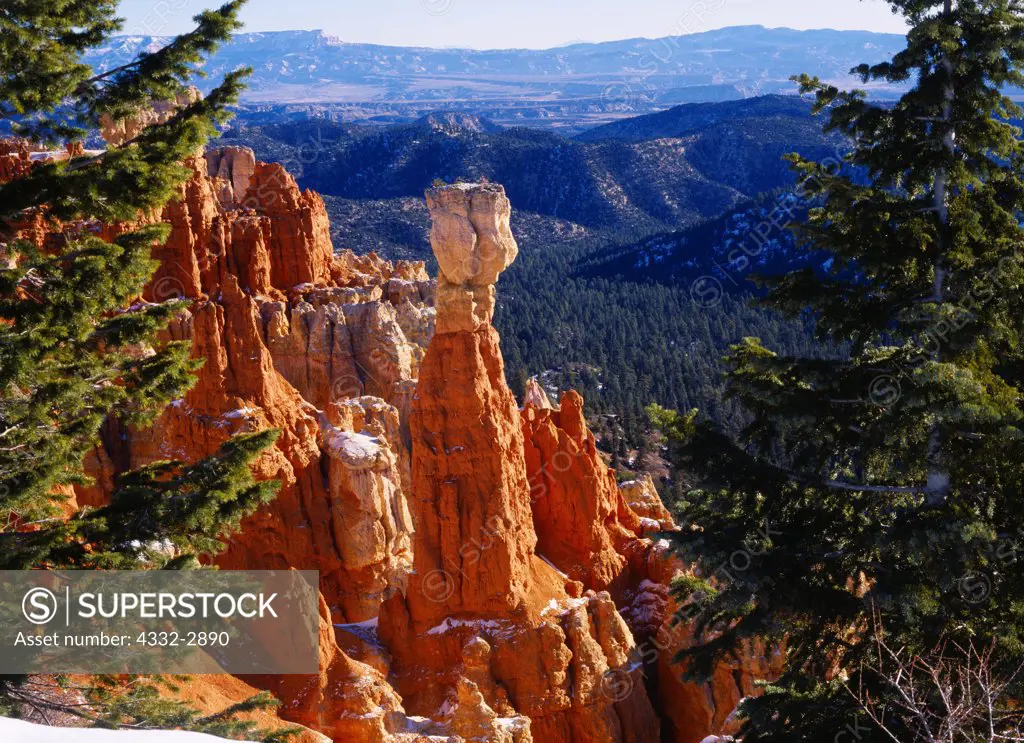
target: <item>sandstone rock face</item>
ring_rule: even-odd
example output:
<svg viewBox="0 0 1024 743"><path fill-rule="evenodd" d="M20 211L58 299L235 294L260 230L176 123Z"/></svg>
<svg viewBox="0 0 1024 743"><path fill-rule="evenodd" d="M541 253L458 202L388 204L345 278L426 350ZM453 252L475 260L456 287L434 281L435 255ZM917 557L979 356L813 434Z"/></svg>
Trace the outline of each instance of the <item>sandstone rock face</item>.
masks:
<svg viewBox="0 0 1024 743"><path fill-rule="evenodd" d="M552 406L542 388L535 381L527 386L522 419L538 553L586 589L609 590L620 610L614 616L630 630L636 669L631 676L620 669L605 673L605 687L614 691L631 690L642 674L657 680L655 701L673 743L697 743L710 733L726 735L739 730L734 711L744 697L760 693L755 681L774 678L780 670L781 655L752 642L740 655L718 666L707 685L683 681L684 668L673 662L677 653L695 642L691 626L672 621L678 606L671 598L668 586L674 577L689 570L656 535L677 529L649 475L617 486L615 475L602 460L582 414L583 400L576 392L565 392L557 408ZM573 647L574 660L586 650ZM545 729L534 720L534 734Z"/></svg>
<svg viewBox="0 0 1024 743"><path fill-rule="evenodd" d="M271 259L271 284L284 291L304 284L323 285L331 282L334 260L329 221L323 201L319 195L311 191L300 192L293 179L280 164L257 163L250 178L248 190L240 202L244 209L251 209L269 218L272 226L267 244Z"/></svg>
<svg viewBox="0 0 1024 743"><path fill-rule="evenodd" d="M518 252L509 227L510 204L499 186L457 187L430 190L427 195L434 223L431 237L441 270L439 296L462 296L467 302L440 303L437 309L437 330L423 360L411 413L413 491L416 495L417 527L414 576L408 595L408 611L417 629L425 631L446 617L463 612L474 614L509 614L524 611L536 538L533 530L516 401L506 383L497 333L490 323L493 307L476 306L474 296L493 301L494 282Z"/></svg>
<svg viewBox="0 0 1024 743"><path fill-rule="evenodd" d="M701 684L684 680L685 667L672 661L677 652L692 645L694 639L690 628L683 625L672 627L667 619L652 646L659 649L655 672L658 678L661 703L660 707L672 730L671 743L696 743L705 739L709 732L726 737L738 732L740 725L735 713L736 707L744 698L758 695L762 692L755 682L777 679L782 670L783 658L780 649L767 647L761 642L750 642L736 655L716 666L709 682ZM670 604L669 611L675 611L675 606Z"/></svg>
<svg viewBox="0 0 1024 743"><path fill-rule="evenodd" d="M261 677L253 681L288 703L283 715L287 719L326 734L334 741L354 741L358 743L389 743L394 740L392 733L403 732L409 728L400 699L377 670L351 659L338 646L328 607L322 596L320 601L319 674L315 676L291 676Z"/></svg>
<svg viewBox="0 0 1024 743"><path fill-rule="evenodd" d="M25 140L13 138L0 139L0 183L5 183L28 173L31 167L31 144Z"/></svg>
<svg viewBox="0 0 1024 743"><path fill-rule="evenodd" d="M664 505L649 474L646 474L637 479L625 482L618 485L627 506L638 516L645 521L642 525L645 531L672 531L676 528L671 514Z"/></svg>
<svg viewBox="0 0 1024 743"><path fill-rule="evenodd" d="M425 630L447 616L461 612L513 613L525 608L536 535L531 521L521 431L517 424L518 411L513 395L506 385L496 330L489 326L478 331L436 334L424 360L411 414L413 490L418 506L416 560L416 581L410 592L409 609L416 624ZM446 581L441 591L421 584L435 580Z"/></svg>
<svg viewBox="0 0 1024 743"><path fill-rule="evenodd" d="M409 476L401 470L408 467L396 449L400 449L398 411L380 400L372 397L332 404L328 421L322 423L323 445L329 458L327 482L332 513L334 541L347 571L362 571L368 578L363 583L364 603L355 616L374 616L389 589L404 588L404 580L412 564L411 541L413 525L405 497Z"/></svg>
<svg viewBox="0 0 1024 743"><path fill-rule="evenodd" d="M19 240L31 241L37 248L46 249L47 240L57 238L53 233L55 226L46 216L45 209L39 207L0 219L0 267L13 266L17 258L8 247L9 243ZM4 183L27 175L35 165L42 163L64 160L73 155L77 156L83 154L80 144L67 144L64 150L44 151L34 151L30 141L15 137L0 137L0 183Z"/></svg>
<svg viewBox="0 0 1024 743"><path fill-rule="evenodd" d="M423 353L422 348L406 336L396 308L383 297L379 286L366 289L314 290L292 291L290 301L266 302L261 308L264 338L280 373L313 405L323 409L331 399L374 395L395 404L404 398L404 383L417 376Z"/></svg>
<svg viewBox="0 0 1024 743"><path fill-rule="evenodd" d="M474 330L490 326L494 310L495 284L500 274L518 256L518 248L510 228L511 207L503 189L500 185L461 184L428 190L427 201L432 217L431 244L440 269L437 293L438 333L447 333Z"/></svg>
<svg viewBox="0 0 1024 743"><path fill-rule="evenodd" d="M540 410L551 410L554 408L546 392L536 378L529 378L526 383L523 403L524 407L530 407Z"/></svg>
<svg viewBox="0 0 1024 743"><path fill-rule="evenodd" d="M660 538L645 552L642 562L630 561L634 574L644 578L626 589L619 604L623 615L634 634L646 678L657 680L654 703L663 723L662 741L673 743L701 743L709 736L716 740L732 740L729 736L740 730L735 708L745 697L759 695L762 691L756 681L777 679L782 667L782 653L759 642L749 642L736 654L716 667L708 683L697 683L683 679L687 668L674 660L678 653L694 644L695 639L692 621L677 622L675 616L680 607L668 589L673 577L693 572L671 549L668 542Z"/></svg>
<svg viewBox="0 0 1024 743"><path fill-rule="evenodd" d="M223 568L311 568L321 572L321 674L317 677L270 677L250 681L283 697L282 716L345 742L447 741L451 734L443 724L423 731L424 723L405 716L400 699L379 668L355 660L338 646L332 623L374 620L385 597L403 589L412 564L411 543L413 525L407 502L411 477L409 452L396 402L407 407L424 349L404 336L403 323L423 341L431 334L433 311L422 302L433 293L421 264L392 264L374 257L334 256L321 199L302 192L282 169L253 162L246 150L231 150L193 161L194 175L160 217L173 225L168 244L154 249L160 266L144 297L149 301L192 300L167 331L168 339L191 339L194 356L206 359L193 390L172 405L150 429L125 430L112 420L86 466L96 481L75 493L80 504L105 502L117 472L163 458L196 459L211 453L234 432L280 428L279 442L256 462L256 476L282 482L279 499L250 518L217 561ZM515 743L529 743L528 720L516 725L526 731ZM400 296L402 322L390 298ZM501 741L507 738L504 725L495 723ZM237 200L244 187L245 206Z"/></svg>
<svg viewBox="0 0 1024 743"><path fill-rule="evenodd" d="M251 149L242 147L228 147L208 151L205 156L209 175L217 180L220 187L221 202L226 204L239 203L245 198L254 174L256 162L254 153Z"/></svg>

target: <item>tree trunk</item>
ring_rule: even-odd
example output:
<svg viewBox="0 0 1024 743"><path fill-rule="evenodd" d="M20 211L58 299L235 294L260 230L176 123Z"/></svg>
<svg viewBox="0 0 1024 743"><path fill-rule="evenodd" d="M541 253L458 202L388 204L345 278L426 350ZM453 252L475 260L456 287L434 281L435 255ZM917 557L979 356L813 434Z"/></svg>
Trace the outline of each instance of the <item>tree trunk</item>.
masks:
<svg viewBox="0 0 1024 743"><path fill-rule="evenodd" d="M945 256L947 245L949 218L948 170L943 166L936 174L934 184L934 207L939 217L940 225L937 254L933 268L933 300L940 309L944 302L944 285L946 277ZM942 439L938 423L933 423L929 441L928 459L930 468L926 488L929 505L936 505L944 500L948 493L950 485L950 478L941 461ZM955 153L955 130L949 125L952 119L955 94L953 64L947 56L939 63L945 74L941 120L944 128L943 147L951 157ZM947 23L952 23L953 0L945 0L944 13ZM935 362L941 362L941 344L937 344L931 359Z"/></svg>

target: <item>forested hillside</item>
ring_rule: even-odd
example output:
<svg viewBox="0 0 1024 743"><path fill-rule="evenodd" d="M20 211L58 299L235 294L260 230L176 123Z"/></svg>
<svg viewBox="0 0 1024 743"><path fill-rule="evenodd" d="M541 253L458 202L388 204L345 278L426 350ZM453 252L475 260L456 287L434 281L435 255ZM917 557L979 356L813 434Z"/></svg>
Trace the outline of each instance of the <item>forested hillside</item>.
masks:
<svg viewBox="0 0 1024 743"><path fill-rule="evenodd" d="M645 425L644 407L654 401L679 409L701 408L702 414L737 432L744 420L738 406L721 398L722 357L730 345L754 334L780 352L823 353L813 342L806 326L749 305L749 293L723 293L710 302L692 295L690 284L589 276L579 268L603 248L591 240L574 244L529 246L503 277L495 323L502 336L508 378L513 389L520 393L526 377L538 375L549 390L575 388L584 395L593 413L621 416L619 422L629 441L637 441Z"/></svg>
<svg viewBox="0 0 1024 743"><path fill-rule="evenodd" d="M646 236L634 243L619 243L588 255L585 272L593 276L615 277L637 281L647 280L670 284L693 283L702 279L713 279L715 285L731 291L758 292L756 280L759 275L776 275L809 265L819 268L824 267L827 257L823 254L808 255L796 250L796 236L790 228L806 216L813 202L799 196L797 188L786 188L766 193L731 209L721 215L687 228Z"/></svg>

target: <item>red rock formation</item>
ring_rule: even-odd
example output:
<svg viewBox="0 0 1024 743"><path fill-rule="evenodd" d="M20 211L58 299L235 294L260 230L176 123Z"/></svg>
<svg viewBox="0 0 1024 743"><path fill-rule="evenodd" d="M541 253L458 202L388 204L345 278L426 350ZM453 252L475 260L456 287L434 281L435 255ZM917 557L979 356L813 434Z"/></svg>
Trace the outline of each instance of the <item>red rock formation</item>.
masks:
<svg viewBox="0 0 1024 743"><path fill-rule="evenodd" d="M157 280L179 281L183 294L198 300L171 330L171 337L194 339L194 353L207 359L196 387L155 426L95 454L95 470L109 480L110 470L169 456L195 458L212 451L232 432L272 426L283 430L279 444L259 461L258 474L284 483L279 500L252 518L219 561L224 567L312 568L321 570L323 660L318 678L265 681L287 701L282 715L346 741L394 741L459 735L497 743L595 743L659 740L660 727L643 682L643 646L671 609L665 587L672 574L645 532L672 525L654 491L632 487L621 493L586 427L578 394L565 394L560 407L530 403L521 414L506 384L497 333L491 324L496 276L515 256L505 196L499 187L445 189L430 194L440 270L436 316L426 305L434 294L420 264L390 265L374 257L332 256L322 201L299 191L285 172L250 163L244 151L211 156L189 184L167 215L175 226ZM725 686L734 669L723 669L717 686L690 688L663 677L663 698L685 706L669 715L680 735L721 730L738 697ZM534 484L546 466L552 477L541 500ZM234 201L251 168L245 208ZM538 538L551 567L534 554ZM379 632L364 623L375 618L381 606ZM695 695L711 693L703 708Z"/></svg>
<svg viewBox="0 0 1024 743"><path fill-rule="evenodd" d="M2 138L0 142L0 183L4 183L27 174L31 166L31 147L28 141L15 138Z"/></svg>
<svg viewBox="0 0 1024 743"><path fill-rule="evenodd" d="M516 402L505 380L498 336L491 323L494 297L493 283L517 253L508 225L509 204L499 186L469 190L455 188L429 192L435 222L431 238L441 267L437 330L424 358L411 414L413 490L417 505L415 570L406 602L416 630L427 630L446 617L459 614L510 614L525 611L535 541L523 457L523 444ZM438 579L445 585L438 592L429 584ZM472 273L468 267L483 266L487 267Z"/></svg>
<svg viewBox="0 0 1024 743"><path fill-rule="evenodd" d="M239 200L243 208L252 209L269 218L272 226L267 245L271 258L271 272L272 284L279 289L286 290L305 284L325 284L331 281L334 255L330 235L330 226L323 200L312 191L300 192L293 179L280 164L257 163L250 178L248 192Z"/></svg>
<svg viewBox="0 0 1024 743"><path fill-rule="evenodd" d="M220 200L225 205L240 203L248 192L255 169L255 159L251 150L241 147L226 147L208 151L205 155L208 172L218 185Z"/></svg>
<svg viewBox="0 0 1024 743"><path fill-rule="evenodd" d="M257 684L278 692L286 702L281 716L328 733L337 740L378 742L422 739L416 722L405 718L399 698L379 670L354 660L337 646L331 621L360 622L374 618L387 594L403 587L411 562L411 520L406 503L410 466L398 410L383 399L362 396L367 389L408 405L408 381L414 378L424 350L406 340L396 309L384 294L396 294L392 281L400 282L405 326L422 335L428 333L432 314L420 300L431 293L421 264L394 266L375 257L333 256L322 201L310 194L300 194L294 181L281 170L255 163L251 152L235 150L190 163L196 172L162 216L173 225L169 243L156 249L161 267L145 294L150 301L192 300L166 333L170 339L192 339L194 357L206 359L194 387L147 430L121 430L113 420L86 465L96 483L78 489L79 503L103 503L118 471L166 458L196 459L211 453L234 432L280 428L279 441L255 463L257 477L283 483L278 500L249 519L217 563L225 568L318 568L324 597L321 624L322 671L317 678L261 678ZM253 171L245 208L233 200L249 169Z"/></svg>
<svg viewBox="0 0 1024 743"><path fill-rule="evenodd" d="M35 208L22 213L16 217L0 219L0 266L5 266L16 258L8 251L8 243L17 240L29 241L39 248L43 247L49 228L42 209ZM32 150L30 142L19 138L0 138L0 183L4 183L27 174L38 160ZM53 158L66 156L66 153L54 153Z"/></svg>
<svg viewBox="0 0 1024 743"><path fill-rule="evenodd" d="M175 100L161 101L155 101L145 109L137 111L131 116L125 119L114 119L107 115L103 116L101 120L101 132L104 139L111 147L119 146L137 137L146 127L168 121L178 110L201 99L201 93L197 88L191 87L178 95Z"/></svg>
<svg viewBox="0 0 1024 743"><path fill-rule="evenodd" d="M615 476L597 452L594 436L587 428L583 415L583 399L574 390L563 394L559 408L554 408L531 385L522 415L533 516L538 536L538 552L571 578L592 589L603 590L619 584L628 563L624 553L642 530L641 520L626 504L617 486Z"/></svg>
<svg viewBox="0 0 1024 743"><path fill-rule="evenodd" d="M565 592L566 578L534 555L536 537L531 509L522 421L505 379L497 334L491 323L495 299L494 282L517 253L508 225L510 206L499 186L453 186L427 192L434 224L431 236L441 272L438 282L437 330L424 358L411 416L414 540L414 569L406 596L395 596L383 605L379 636L393 654L392 677L410 711L443 720L452 715L453 706L487 707L494 715L516 713L529 718L533 739L539 743L602 743L657 740L659 726L632 655L636 652L632 635L607 593L570 599ZM630 681L626 693L616 694L606 681L614 671Z"/></svg>
<svg viewBox="0 0 1024 743"><path fill-rule="evenodd" d="M641 518L641 527L646 531L674 531L676 527L670 513L663 503L655 487L652 477L648 474L644 474L637 479L619 483L619 489L629 509Z"/></svg>
<svg viewBox="0 0 1024 743"><path fill-rule="evenodd" d="M258 685L271 691L286 703L281 715L289 720L327 734L332 740L359 743L382 743L395 741L391 733L404 732L410 728L400 700L377 669L353 660L338 647L328 608L322 596L320 600L319 674L315 676L278 676L253 679Z"/></svg>
<svg viewBox="0 0 1024 743"><path fill-rule="evenodd" d="M769 648L760 642L749 642L735 655L717 665L708 683L697 683L684 679L686 666L673 661L677 653L695 643L691 625L683 624L673 626L670 618L677 608L675 601L669 600L665 622L655 637L649 641L652 653L656 652L655 671L658 681L660 709L671 731L670 743L697 743L709 735L729 736L738 732L740 726L735 711L740 701L746 697L759 695L762 691L756 682L777 679L782 669L783 657L778 649Z"/></svg>
<svg viewBox="0 0 1024 743"><path fill-rule="evenodd" d="M697 743L710 734L731 734L739 728L733 712L742 698L759 692L754 682L777 675L779 659L755 643L735 658L716 667L710 683L699 684L683 680L685 668L673 662L677 653L694 642L691 625L674 626L672 618L678 607L669 595L669 582L688 568L667 551L667 542L655 542L644 536L676 529L649 476L617 486L615 476L601 458L582 414L583 400L576 392L565 392L557 409L534 380L527 387L522 417L535 527L538 535L538 552L573 579L592 589L610 588L636 641L645 672L656 679L658 709L668 721L673 743ZM631 689L632 677L610 675L606 684L615 689Z"/></svg>
<svg viewBox="0 0 1024 743"><path fill-rule="evenodd" d="M505 380L496 331L491 327L469 333L443 333L435 336L425 358L413 404L411 422L413 446L413 491L420 506L416 558L417 583L410 592L409 609L417 626L428 628L444 617L457 613L516 612L526 608L535 537L529 511L529 490L525 475L522 434L517 424L518 408ZM450 597L443 600L430 600L418 584L442 573L451 578Z"/></svg>

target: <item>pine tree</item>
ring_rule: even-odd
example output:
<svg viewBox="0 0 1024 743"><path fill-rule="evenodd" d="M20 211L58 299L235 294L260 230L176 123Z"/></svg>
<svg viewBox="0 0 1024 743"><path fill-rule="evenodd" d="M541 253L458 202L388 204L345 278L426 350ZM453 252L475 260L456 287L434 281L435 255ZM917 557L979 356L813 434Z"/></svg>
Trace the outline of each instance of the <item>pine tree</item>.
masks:
<svg viewBox="0 0 1024 743"><path fill-rule="evenodd" d="M38 147L64 145L71 157L38 165L0 185L0 471L0 568L196 568L200 556L216 554L243 517L274 496L276 483L255 483L249 465L277 436L273 431L235 437L215 456L197 463L163 462L119 477L109 506L65 516L67 487L83 480L83 460L105 419L112 416L125 425L144 425L191 386L198 363L189 359L189 343L158 343L157 335L187 304L173 301L155 305L136 302L155 269L150 250L169 236L167 224L147 225L109 241L99 238L91 224L138 221L139 214L158 213L190 174L183 163L213 136L239 94L247 70L233 71L203 99L184 105L165 122L148 127L131 140L97 154L86 154L80 144L101 125L102 116L125 119L156 101L183 100L199 64L237 29L242 0L196 15L196 29L123 66L96 74L82 60L84 53L104 43L122 27L115 0L3 0L0 11L0 117L22 137ZM93 723L147 727L165 718L176 726L239 732L233 712L210 721L184 709L160 718L161 703L152 684L141 683L128 696L113 696L101 683L87 694ZM52 699L35 693L36 681L0 676L0 706L7 710L52 709ZM41 216L51 236L43 248L16 237L19 220ZM262 696L252 705L267 706Z"/></svg>
<svg viewBox="0 0 1024 743"><path fill-rule="evenodd" d="M1003 92L1024 83L1024 3L1013 0L892 0L911 26L906 47L889 62L855 69L862 79L906 84L906 92L892 106L869 101L863 92L844 92L807 75L795 78L827 118L827 129L847 135L853 149L842 166L790 158L817 204L796 233L803 251L826 250L834 258L827 275L807 270L770 280L766 305L794 317L813 319L819 339L849 351L826 358L785 357L748 338L728 355L728 394L753 415L736 442L695 417L654 409L654 417L678 445L679 464L700 472L707 487L688 496L687 517L696 527L681 534L682 548L701 565L701 577L681 581L676 590L690 602L681 613L703 632L700 645L683 656L693 674L702 675L746 638L765 637L785 645L785 673L762 697L744 703L746 741L832 741L854 724L858 741L930 739L911 717L897 714L899 690L877 670L878 643L921 658L946 641L964 648L994 646L990 661L1001 677L1012 678L997 706L1022 693L1019 669L1024 643L1024 572L1018 551L1024 544L1024 436L1021 407L1024 256L1024 150L1009 120L1022 114ZM1012 711L1002 730L972 729L962 740L994 740L1022 721ZM888 710L886 729L863 718L865 697ZM943 700L933 695L924 702L937 714Z"/></svg>
<svg viewBox="0 0 1024 743"><path fill-rule="evenodd" d="M166 223L144 227L107 243L88 229L89 222L129 221L163 206L189 174L182 163L211 137L240 92L245 69L232 73L205 98L184 107L165 123L146 128L134 140L93 155L84 155L38 166L0 186L0 244L9 265L0 271L0 494L0 543L6 568L49 563L36 549L29 558L19 553L24 524L67 532L67 525L49 526L60 488L81 480L83 456L95 442L101 422L110 414L127 424L145 424L192 384L197 363L189 360L189 343L157 344L156 335L185 306L180 302L132 305L155 270L150 249L169 235ZM123 119L156 100L172 100L186 92L195 66L236 28L240 0L197 16L197 29L122 67L95 75L80 57L121 28L112 0L50 0L8 4L0 16L0 112L21 134L41 144L74 144L99 127L104 115ZM44 251L25 240L11 241L19 218L41 212L61 239L48 241ZM253 489L240 481L232 496L266 498L265 488Z"/></svg>

